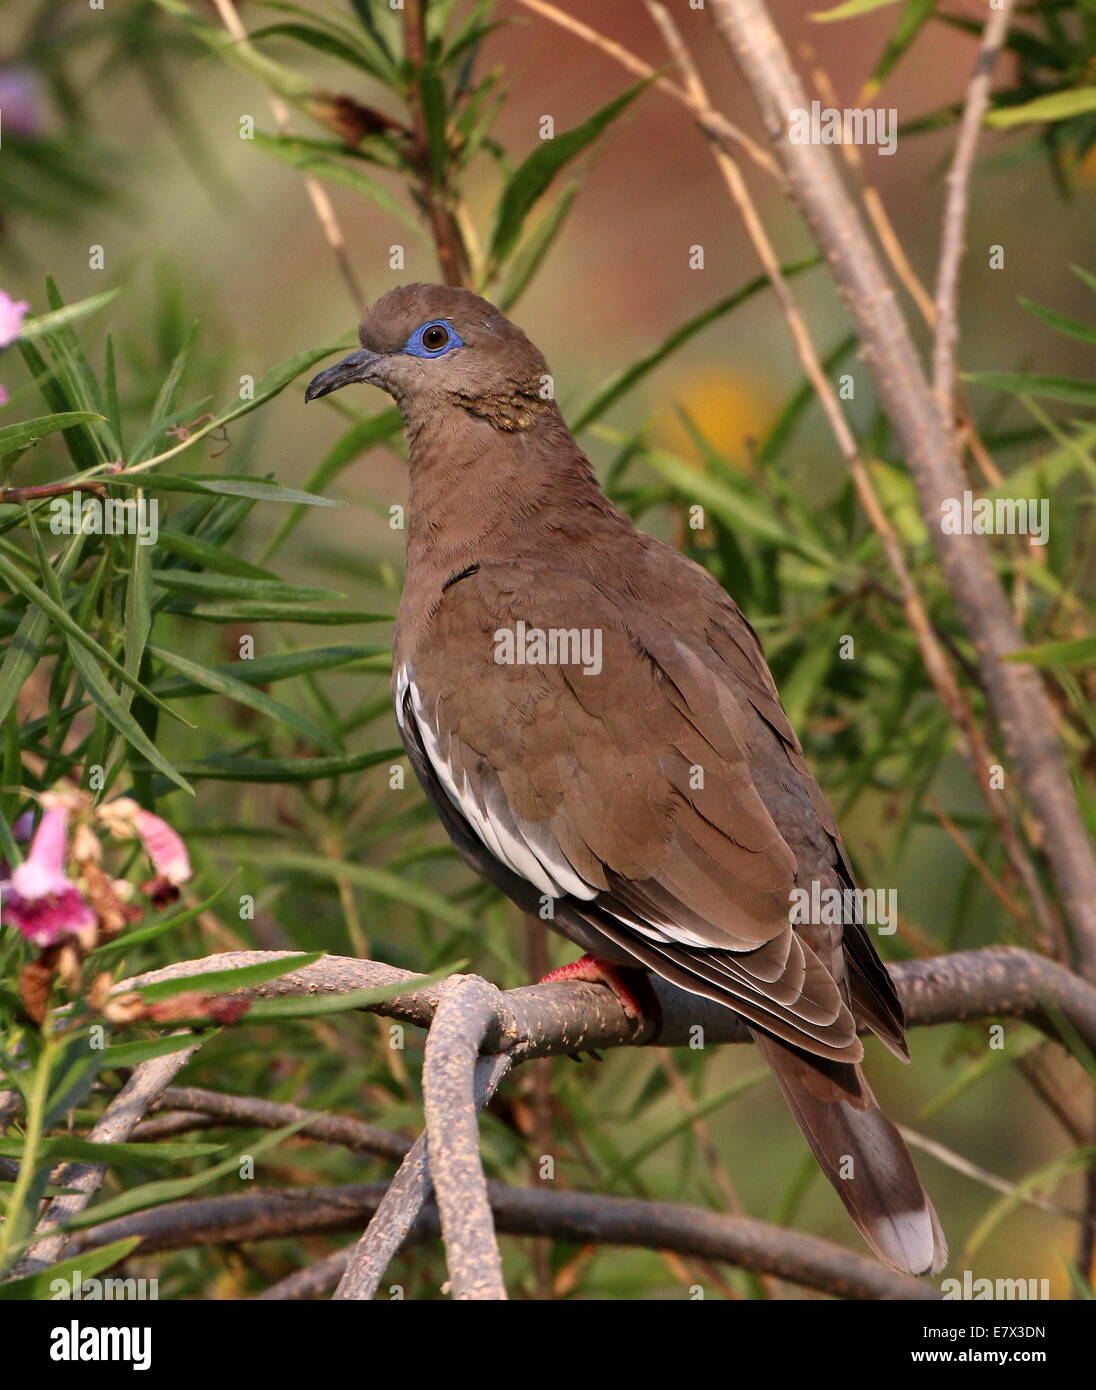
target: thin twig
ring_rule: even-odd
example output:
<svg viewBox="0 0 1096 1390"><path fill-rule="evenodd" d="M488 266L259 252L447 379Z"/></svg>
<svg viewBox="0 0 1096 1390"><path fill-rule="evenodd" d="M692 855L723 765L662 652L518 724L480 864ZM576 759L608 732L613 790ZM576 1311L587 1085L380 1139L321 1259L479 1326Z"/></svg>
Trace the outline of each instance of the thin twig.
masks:
<svg viewBox="0 0 1096 1390"><path fill-rule="evenodd" d="M963 111L959 124L952 164L946 179L947 195L942 225L941 244L935 293L935 330L933 350L933 387L944 426L949 431L953 425L953 394L956 371L956 353L959 335L958 310L959 275L964 246L970 182L981 126L989 104L992 75L999 51L1008 33L1013 0L1000 0L999 6L990 10L972 77L968 85Z"/></svg>
<svg viewBox="0 0 1096 1390"><path fill-rule="evenodd" d="M634 75L651 81L656 88L687 108L707 136L723 148L741 147L755 163L780 184L784 181L779 165L765 149L708 103L700 102L630 50L545 0L517 0L525 7L581 38L618 63Z"/></svg>
<svg viewBox="0 0 1096 1390"><path fill-rule="evenodd" d="M389 1160L401 1160L411 1147L410 1141L391 1132L347 1116L325 1114L294 1105L274 1102L256 1097L232 1095L196 1087L167 1087L156 1103L156 1109L172 1109L177 1114L157 1117L183 1119L191 1115L198 1121L180 1125L182 1130L208 1126L202 1123L278 1128L307 1121L297 1132L297 1137L313 1139ZM156 1118L144 1122L132 1136L135 1140L148 1139Z"/></svg>
<svg viewBox="0 0 1096 1390"><path fill-rule="evenodd" d="M1092 1222L1083 1212L1069 1208L1033 1193L1027 1192L1017 1185L973 1163L942 1144L905 1126L897 1125L899 1131L908 1144L934 1157L944 1165L985 1186L1030 1207L1075 1221Z"/></svg>

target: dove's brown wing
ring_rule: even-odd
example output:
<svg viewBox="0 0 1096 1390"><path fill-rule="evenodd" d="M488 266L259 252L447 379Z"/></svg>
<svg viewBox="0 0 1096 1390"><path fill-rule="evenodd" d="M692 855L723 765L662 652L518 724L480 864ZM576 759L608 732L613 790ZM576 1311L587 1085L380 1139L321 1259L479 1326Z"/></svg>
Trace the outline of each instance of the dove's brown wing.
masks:
<svg viewBox="0 0 1096 1390"><path fill-rule="evenodd" d="M636 601L626 592L540 563L483 564L438 595L425 621L397 642L396 709L412 760L462 852L527 908L543 895L553 900L553 923L594 955L640 965L737 1011L767 1039L764 1050L815 1153L872 1244L890 1263L920 1272L933 1265L934 1218L899 1137L880 1115L855 1064L863 1056L852 1005L897 1050L903 1050L901 1009L863 929L852 923L849 955L840 925L790 923L790 897L796 886L840 887L852 881L830 812L807 770L751 631L718 586L690 576L690 616ZM580 664L508 664L496 660L501 634L520 632L598 634L600 670ZM868 1175L882 1164L890 1171L899 1196ZM853 1159L852 1178L837 1175L843 1156Z"/></svg>

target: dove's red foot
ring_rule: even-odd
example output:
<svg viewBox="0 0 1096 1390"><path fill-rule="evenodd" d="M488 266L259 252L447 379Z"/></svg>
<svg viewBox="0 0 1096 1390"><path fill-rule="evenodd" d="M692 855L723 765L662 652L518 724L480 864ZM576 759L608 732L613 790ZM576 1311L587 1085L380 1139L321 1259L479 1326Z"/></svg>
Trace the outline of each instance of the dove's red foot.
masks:
<svg viewBox="0 0 1096 1390"><path fill-rule="evenodd" d="M553 970L543 976L539 983L575 980L605 984L614 993L626 1015L638 1025L650 1025L656 1028L661 1022L661 1008L646 971L618 965L587 954L575 961Z"/></svg>

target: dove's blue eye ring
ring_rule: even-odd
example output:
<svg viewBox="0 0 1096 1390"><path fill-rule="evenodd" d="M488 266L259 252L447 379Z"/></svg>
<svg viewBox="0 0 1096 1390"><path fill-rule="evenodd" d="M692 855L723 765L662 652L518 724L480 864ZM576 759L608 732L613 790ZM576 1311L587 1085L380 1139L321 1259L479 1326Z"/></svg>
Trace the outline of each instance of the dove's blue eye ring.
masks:
<svg viewBox="0 0 1096 1390"><path fill-rule="evenodd" d="M438 320L425 323L415 330L406 343L404 350L408 354L422 358L436 358L464 345L456 331L445 321Z"/></svg>

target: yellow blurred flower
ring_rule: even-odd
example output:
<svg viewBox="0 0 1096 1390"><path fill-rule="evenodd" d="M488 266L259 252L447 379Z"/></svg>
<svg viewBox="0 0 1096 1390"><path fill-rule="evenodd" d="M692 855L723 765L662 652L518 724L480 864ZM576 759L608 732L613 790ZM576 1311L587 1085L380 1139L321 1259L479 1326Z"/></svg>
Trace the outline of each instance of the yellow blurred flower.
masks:
<svg viewBox="0 0 1096 1390"><path fill-rule="evenodd" d="M734 466L746 468L749 462L746 440L762 438L773 422L778 404L761 379L712 367L691 370L677 379L654 410L650 437L653 444L700 464L701 457L678 413L679 408L689 416L704 438Z"/></svg>

